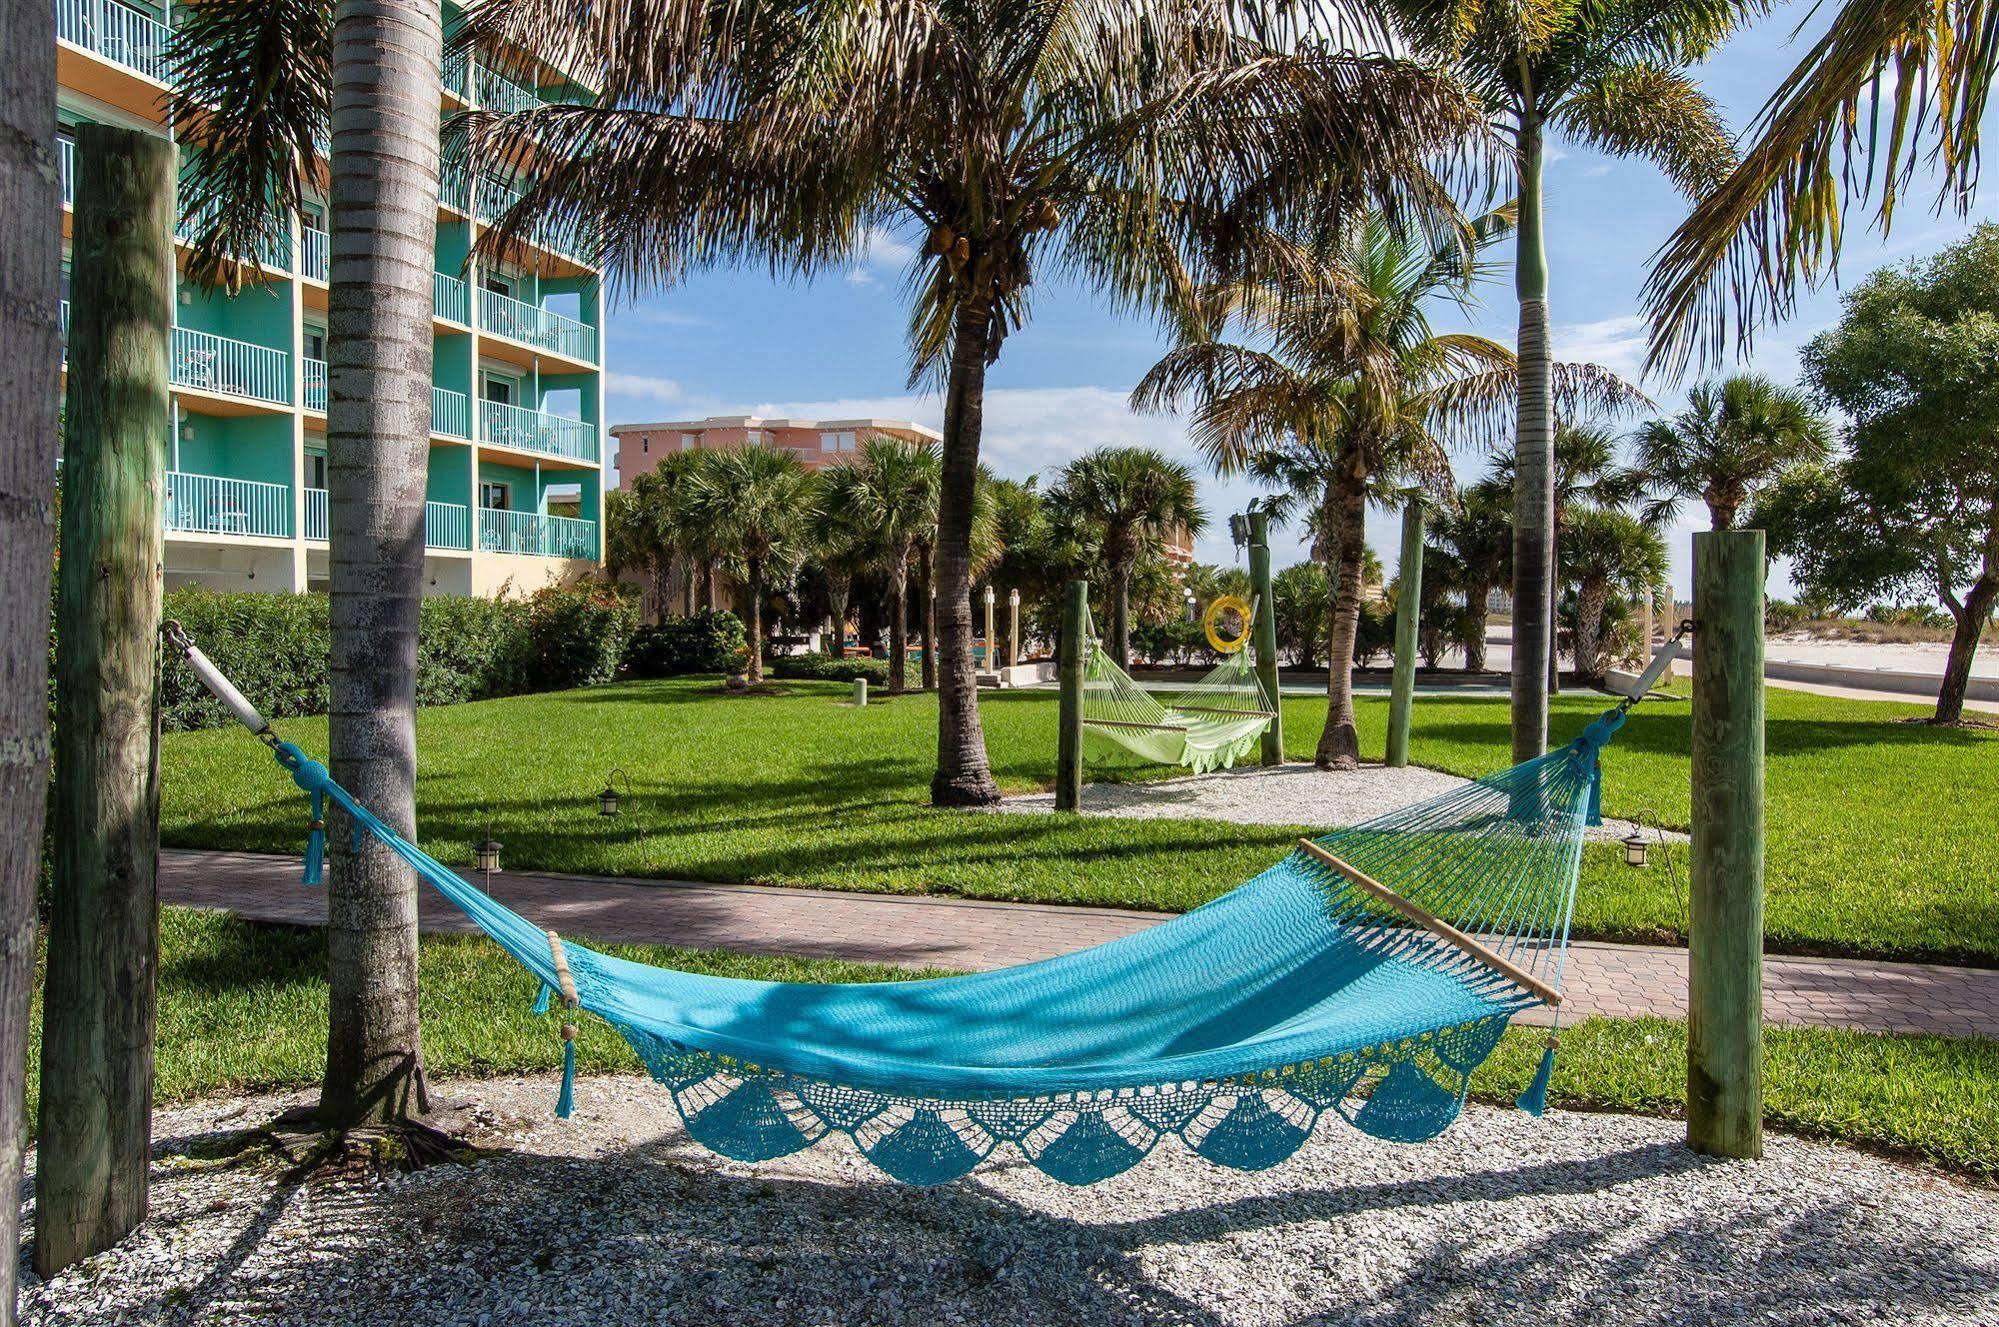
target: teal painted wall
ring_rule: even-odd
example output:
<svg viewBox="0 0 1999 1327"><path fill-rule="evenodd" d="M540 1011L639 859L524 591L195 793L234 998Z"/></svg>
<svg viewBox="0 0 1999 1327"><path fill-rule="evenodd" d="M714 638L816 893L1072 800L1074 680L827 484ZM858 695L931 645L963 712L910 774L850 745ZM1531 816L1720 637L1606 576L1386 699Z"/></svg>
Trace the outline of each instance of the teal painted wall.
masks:
<svg viewBox="0 0 1999 1327"><path fill-rule="evenodd" d="M181 423L183 435L178 444L178 468L183 472L290 485L292 478L290 417L279 415L210 416L183 412Z"/></svg>
<svg viewBox="0 0 1999 1327"><path fill-rule="evenodd" d="M433 445L429 452L427 472L427 498L432 501L471 506L473 498L471 448L464 446Z"/></svg>
<svg viewBox="0 0 1999 1327"><path fill-rule="evenodd" d="M273 283L247 286L233 298L220 288L206 288L189 282L183 277L178 285L175 318L177 325L295 354L290 288L288 283Z"/></svg>

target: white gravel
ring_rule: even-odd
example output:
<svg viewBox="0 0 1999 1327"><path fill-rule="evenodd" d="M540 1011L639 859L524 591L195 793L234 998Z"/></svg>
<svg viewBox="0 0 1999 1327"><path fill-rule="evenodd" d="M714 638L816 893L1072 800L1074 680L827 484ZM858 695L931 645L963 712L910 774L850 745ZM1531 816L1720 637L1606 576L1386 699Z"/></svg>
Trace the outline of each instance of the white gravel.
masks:
<svg viewBox="0 0 1999 1327"><path fill-rule="evenodd" d="M263 1163L205 1164L185 1153L212 1131L263 1119L296 1097L205 1103L160 1113L152 1218L117 1248L46 1283L24 1276L24 1321L37 1324L194 1323L554 1325L649 1323L779 1327L946 1324L1368 1324L1593 1327L1730 1324L1992 1324L1999 1321L1999 1194L1844 1149L1773 1136L1763 1163L1715 1163L1685 1151L1674 1121L1556 1112L1542 1119L1476 1107L1441 1141L1411 1148L1377 1143L1331 1123L1291 1161L1260 1175L1225 1171L1184 1153L1160 1154L1115 1181L1070 1190L1023 1166L983 1170L954 1185L921 1191L888 1183L840 1143L753 1168L715 1159L688 1142L661 1090L641 1078L596 1078L579 1084L575 1119L552 1120L553 1083L543 1077L446 1086L445 1093L477 1099L488 1137L511 1154L380 1182L291 1184Z"/></svg>
<svg viewBox="0 0 1999 1327"><path fill-rule="evenodd" d="M1082 794L1082 813L1119 817L1217 819L1239 824L1299 825L1329 829L1359 823L1453 791L1469 781L1457 776L1413 766L1396 769L1371 764L1350 772L1323 772L1310 764L1296 763L1273 767L1249 766L1163 781L1136 783L1085 783ZM1052 792L1005 797L996 810L1011 813L1046 813L1054 810L1054 796ZM1608 842L1626 837L1635 827L1632 822L1607 818L1588 832L1591 839ZM1685 841L1684 833L1665 831L1667 841ZM1647 839L1657 839L1660 831L1647 827Z"/></svg>

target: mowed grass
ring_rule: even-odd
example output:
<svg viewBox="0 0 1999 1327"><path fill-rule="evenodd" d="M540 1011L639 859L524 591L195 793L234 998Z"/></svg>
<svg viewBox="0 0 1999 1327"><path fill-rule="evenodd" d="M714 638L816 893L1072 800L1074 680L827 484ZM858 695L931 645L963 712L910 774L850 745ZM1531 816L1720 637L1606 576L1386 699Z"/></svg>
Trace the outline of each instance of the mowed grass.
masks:
<svg viewBox="0 0 1999 1327"><path fill-rule="evenodd" d="M853 708L839 684L790 683L787 696L727 697L707 678L629 684L427 710L419 716L419 823L423 845L446 862L465 864L490 826L508 867L1183 910L1231 888L1281 856L1304 828L933 811L927 804L935 751L935 699L917 694ZM1768 933L1772 950L1999 963L1999 846L1999 734L1912 724L1922 707L1849 701L1773 689L1769 692ZM297 853L304 837L304 803L261 746L235 730L169 735L163 748L163 839L173 845ZM1687 704L1662 699L1638 708L1606 756L1605 811L1685 829L1690 815ZM1575 930L1592 938L1672 941L1685 936L1684 852L1660 853L1645 871L1622 867L1615 844L1588 850ZM1508 763L1505 701L1423 697L1417 705L1412 750L1417 763L1473 777ZM1046 691L984 694L980 703L996 777L1009 793L1049 787L1054 775L1055 697ZM1326 712L1320 698L1285 699L1286 753L1308 760ZM1570 693L1554 701L1554 739L1571 738L1608 703L1602 695ZM597 816L595 796L615 767L629 775L635 796L617 821ZM1176 772L1126 759L1092 762L1092 779L1154 779ZM1364 752L1381 751L1387 704L1369 698L1359 706ZM308 718L279 725L309 752L325 752L326 723Z"/></svg>
<svg viewBox="0 0 1999 1327"><path fill-rule="evenodd" d="M156 1098L163 1103L214 1094L313 1086L323 1070L327 1008L323 932L254 924L223 914L168 908L161 915ZM1774 1126L1917 1157L1975 1177L1999 1178L1999 1135L1989 1124L1999 1111L1999 1044L1794 1029L1770 1029L1766 1043L1767 1116ZM524 971L484 938L425 936L420 949L421 1014L426 1064L434 1079L556 1071L562 1057L556 1017L531 1017L534 983ZM1684 1107L1684 1026L1673 1022L1593 1020L1565 1032L1551 1099L1560 1106L1672 1115ZM900 969L634 946L606 946L626 958L723 975L810 981L887 980L917 975ZM1516 1028L1474 1082L1475 1096L1496 1104L1509 1103L1530 1078L1544 1033ZM638 1060L618 1036L596 1019L583 1019L578 1062L584 1073L639 1069ZM32 1122L39 1079L40 995L36 998L28 1077Z"/></svg>

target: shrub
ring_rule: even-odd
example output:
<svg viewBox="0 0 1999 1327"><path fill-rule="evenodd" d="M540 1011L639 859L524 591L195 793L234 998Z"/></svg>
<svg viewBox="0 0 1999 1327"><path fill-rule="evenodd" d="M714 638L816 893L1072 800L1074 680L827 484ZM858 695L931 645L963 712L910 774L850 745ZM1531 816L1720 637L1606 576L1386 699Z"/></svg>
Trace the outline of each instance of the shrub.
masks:
<svg viewBox="0 0 1999 1327"><path fill-rule="evenodd" d="M636 678L655 678L690 674L723 672L734 652L746 645L746 633L742 622L731 612L710 610L690 616L673 618L656 625L638 627L625 651L624 674Z"/></svg>
<svg viewBox="0 0 1999 1327"><path fill-rule="evenodd" d="M888 661L884 659L859 657L851 658L835 658L822 652L809 654L779 656L770 661L769 672L774 677L791 680L824 680L849 682L858 677L867 677L872 685L886 685L888 680ZM909 668L905 674L905 681L914 681L918 670Z"/></svg>
<svg viewBox="0 0 1999 1327"><path fill-rule="evenodd" d="M181 622L194 642L269 719L325 713L328 707L328 652L330 635L327 597L323 594L221 593L195 588L172 591L164 597L164 617ZM232 722L228 711L203 688L189 669L169 663L162 672L161 723L168 730L216 727Z"/></svg>
<svg viewBox="0 0 1999 1327"><path fill-rule="evenodd" d="M527 626L520 691L563 690L609 682L616 676L637 623L637 606L612 586L595 584L571 589L550 587L537 591L528 602Z"/></svg>
<svg viewBox="0 0 1999 1327"><path fill-rule="evenodd" d="M1774 634L1793 629L1802 625L1812 616L1805 606L1773 597L1766 602L1765 617L1766 631Z"/></svg>

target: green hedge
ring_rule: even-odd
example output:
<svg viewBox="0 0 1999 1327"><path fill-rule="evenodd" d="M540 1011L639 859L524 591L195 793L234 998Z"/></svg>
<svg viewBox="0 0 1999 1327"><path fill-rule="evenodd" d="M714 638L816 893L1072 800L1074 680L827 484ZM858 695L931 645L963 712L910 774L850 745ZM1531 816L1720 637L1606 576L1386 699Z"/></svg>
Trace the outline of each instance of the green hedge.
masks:
<svg viewBox="0 0 1999 1327"><path fill-rule="evenodd" d="M427 707L534 691L558 690L606 682L616 675L635 626L636 608L608 587L546 588L525 601L453 597L427 597L420 606L417 703ZM330 639L328 600L324 594L223 593L183 588L165 596L165 615L182 623L192 638L270 719L325 713L328 707L327 663ZM162 680L162 725L169 730L215 727L230 722L226 712L183 667L168 666Z"/></svg>
<svg viewBox="0 0 1999 1327"><path fill-rule="evenodd" d="M850 681L858 677L867 677L872 684L886 685L889 678L887 659L861 657L835 658L823 653L808 654L774 656L768 663L767 670L770 675L780 679ZM920 679L920 665L906 663L905 680L913 684Z"/></svg>
<svg viewBox="0 0 1999 1327"><path fill-rule="evenodd" d="M685 617L671 618L660 624L639 627L632 638L624 660L625 674L638 678L655 678L726 671L734 655L746 647L747 635L742 623L732 612L711 610Z"/></svg>

